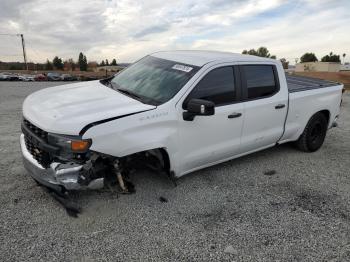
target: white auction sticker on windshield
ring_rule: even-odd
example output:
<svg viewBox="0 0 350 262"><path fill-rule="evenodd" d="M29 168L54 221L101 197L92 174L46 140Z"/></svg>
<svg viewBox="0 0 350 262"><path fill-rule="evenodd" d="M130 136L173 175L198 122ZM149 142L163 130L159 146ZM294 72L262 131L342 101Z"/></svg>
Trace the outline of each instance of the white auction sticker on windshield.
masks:
<svg viewBox="0 0 350 262"><path fill-rule="evenodd" d="M178 70L183 71L188 73L189 72L194 68L188 66L177 64L176 64L171 68Z"/></svg>

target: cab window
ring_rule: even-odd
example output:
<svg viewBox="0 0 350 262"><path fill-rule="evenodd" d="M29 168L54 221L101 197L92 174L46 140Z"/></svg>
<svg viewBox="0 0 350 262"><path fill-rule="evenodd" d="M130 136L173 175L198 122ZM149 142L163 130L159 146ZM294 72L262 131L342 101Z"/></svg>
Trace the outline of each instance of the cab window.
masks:
<svg viewBox="0 0 350 262"><path fill-rule="evenodd" d="M257 99L267 97L272 95L278 92L279 88L275 76L274 70L274 66L270 65L245 65L240 67L243 71L244 77L246 81L247 95L247 99L251 100L252 99Z"/></svg>
<svg viewBox="0 0 350 262"><path fill-rule="evenodd" d="M220 106L232 103L236 100L236 90L234 78L234 72L233 67L229 66L214 69L205 75L195 87L186 99L184 103L184 109L189 100L194 98L198 99L202 99L214 102L216 106Z"/></svg>

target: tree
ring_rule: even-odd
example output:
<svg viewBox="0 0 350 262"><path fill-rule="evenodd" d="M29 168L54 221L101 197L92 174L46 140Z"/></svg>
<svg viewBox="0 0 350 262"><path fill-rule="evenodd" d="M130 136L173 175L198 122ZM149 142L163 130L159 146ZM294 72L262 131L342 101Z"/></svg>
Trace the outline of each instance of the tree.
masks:
<svg viewBox="0 0 350 262"><path fill-rule="evenodd" d="M57 56L55 56L52 63L53 63L54 68L60 70L62 70L64 66L62 59Z"/></svg>
<svg viewBox="0 0 350 262"><path fill-rule="evenodd" d="M105 61L103 59L102 62L101 61L100 66L105 66Z"/></svg>
<svg viewBox="0 0 350 262"><path fill-rule="evenodd" d="M254 55L257 56L257 51L254 49L250 49L249 51L245 50L243 50L242 54Z"/></svg>
<svg viewBox="0 0 350 262"><path fill-rule="evenodd" d="M70 71L74 71L76 67L76 65L73 59L71 58L67 59L69 60L64 61L64 70Z"/></svg>
<svg viewBox="0 0 350 262"><path fill-rule="evenodd" d="M80 71L87 71L87 59L85 55L81 52L80 52L78 60L78 64L79 64Z"/></svg>
<svg viewBox="0 0 350 262"><path fill-rule="evenodd" d="M109 66L109 62L107 58L105 61L105 65L108 66Z"/></svg>
<svg viewBox="0 0 350 262"><path fill-rule="evenodd" d="M88 64L86 56L84 54L83 61L83 71L87 71L88 65L87 67Z"/></svg>
<svg viewBox="0 0 350 262"><path fill-rule="evenodd" d="M35 66L35 70L45 70L45 64L40 63L36 63Z"/></svg>
<svg viewBox="0 0 350 262"><path fill-rule="evenodd" d="M305 53L300 59L301 63L311 62L315 62L318 61L318 60L315 54L313 53Z"/></svg>
<svg viewBox="0 0 350 262"><path fill-rule="evenodd" d="M113 59L111 65L116 66L117 64L117 63L116 59Z"/></svg>
<svg viewBox="0 0 350 262"><path fill-rule="evenodd" d="M345 60L346 54L344 52L342 56L343 58L343 62L345 65Z"/></svg>
<svg viewBox="0 0 350 262"><path fill-rule="evenodd" d="M47 59L45 66L45 70L53 70L53 66L51 62Z"/></svg>
<svg viewBox="0 0 350 262"><path fill-rule="evenodd" d="M259 47L257 51L257 55L260 57L270 57L270 54L267 48L265 47Z"/></svg>
<svg viewBox="0 0 350 262"><path fill-rule="evenodd" d="M288 69L289 64L289 60L288 62L285 58L281 58L280 60L284 69Z"/></svg>
<svg viewBox="0 0 350 262"><path fill-rule="evenodd" d="M259 47L257 50L253 49L248 50L250 51L244 50L243 50L242 54L254 55L255 56L264 57L269 58L276 59L276 57L275 55L271 55L266 47Z"/></svg>
<svg viewBox="0 0 350 262"><path fill-rule="evenodd" d="M72 58L70 58L69 57L68 62L72 71L74 71L76 67L76 64Z"/></svg>
<svg viewBox="0 0 350 262"><path fill-rule="evenodd" d="M89 71L92 71L98 67L98 63L96 61L93 61L89 62L87 66Z"/></svg>
<svg viewBox="0 0 350 262"><path fill-rule="evenodd" d="M334 52L330 52L330 54L323 57L322 57L321 61L324 62L335 62L339 63L341 62L340 59L340 55L336 55L332 53Z"/></svg>

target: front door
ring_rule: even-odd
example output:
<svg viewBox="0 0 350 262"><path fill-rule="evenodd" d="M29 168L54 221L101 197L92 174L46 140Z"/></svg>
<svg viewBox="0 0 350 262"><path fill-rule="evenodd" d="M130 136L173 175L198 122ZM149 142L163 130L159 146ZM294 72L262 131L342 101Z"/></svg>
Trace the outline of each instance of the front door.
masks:
<svg viewBox="0 0 350 262"><path fill-rule="evenodd" d="M239 153L240 147L240 142L244 116L242 103L238 103L237 81L235 81L234 66L225 66L213 69L204 76L193 89L183 102L177 105L179 124L179 141L181 145L180 159L181 167L179 167L181 175L202 167L227 159ZM189 100L194 98L204 99L215 103L215 114L210 116L197 116L191 121L185 121L182 114L186 109L186 105Z"/></svg>

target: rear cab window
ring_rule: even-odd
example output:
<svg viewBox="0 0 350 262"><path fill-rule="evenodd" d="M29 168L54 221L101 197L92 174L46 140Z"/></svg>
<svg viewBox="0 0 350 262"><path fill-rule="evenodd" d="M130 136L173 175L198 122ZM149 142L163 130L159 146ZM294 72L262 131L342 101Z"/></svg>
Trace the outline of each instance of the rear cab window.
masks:
<svg viewBox="0 0 350 262"><path fill-rule="evenodd" d="M275 94L279 91L279 84L276 69L274 65L240 65L240 71L242 76L243 92L245 100L251 100L265 98L271 96Z"/></svg>

